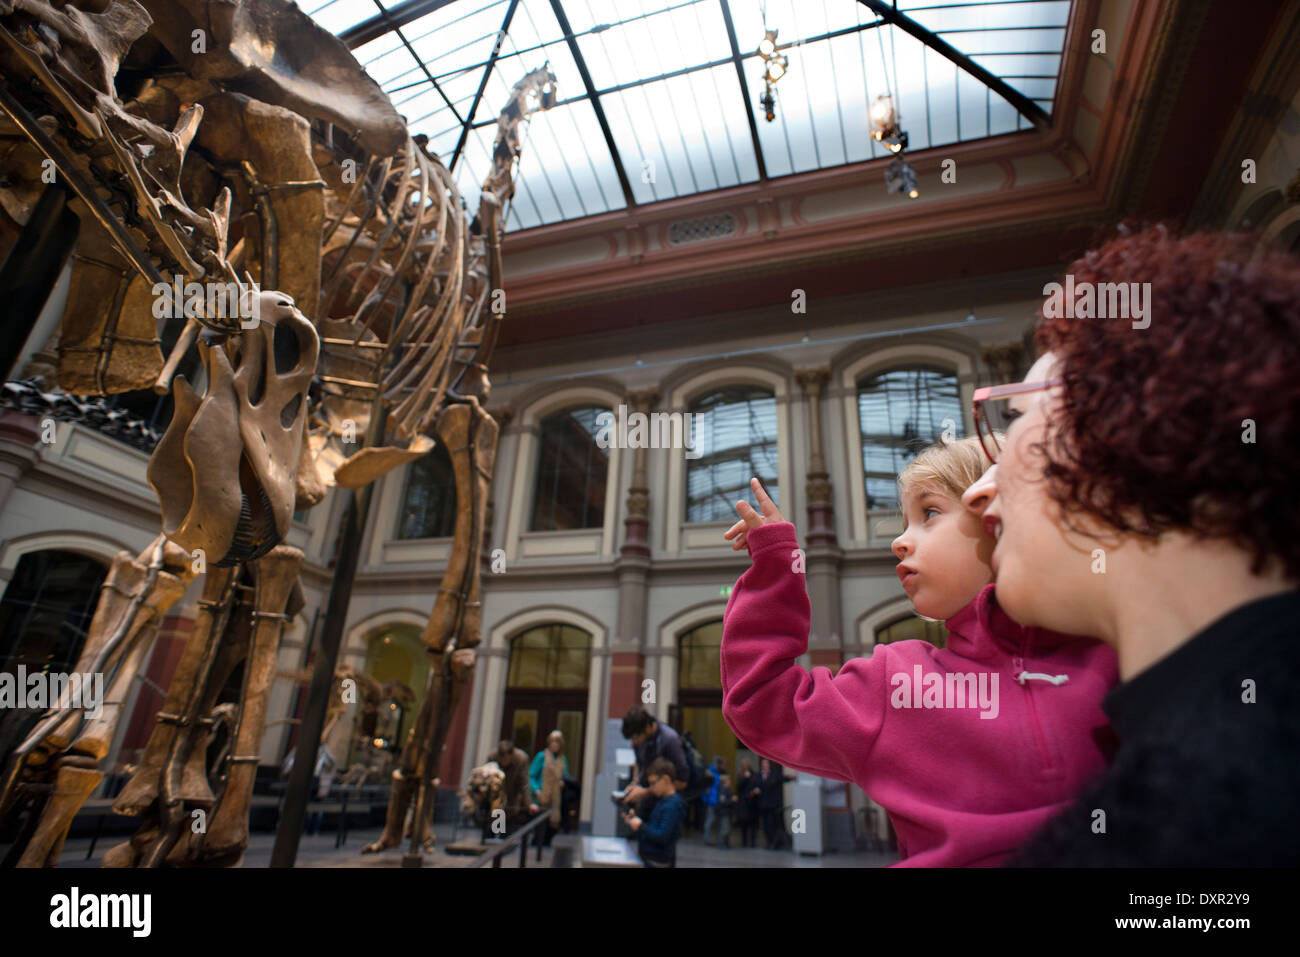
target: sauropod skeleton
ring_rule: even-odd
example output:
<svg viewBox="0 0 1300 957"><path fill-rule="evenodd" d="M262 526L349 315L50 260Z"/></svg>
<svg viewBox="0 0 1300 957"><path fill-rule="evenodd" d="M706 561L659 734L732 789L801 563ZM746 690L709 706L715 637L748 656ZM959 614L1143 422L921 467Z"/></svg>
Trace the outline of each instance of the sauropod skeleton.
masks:
<svg viewBox="0 0 1300 957"><path fill-rule="evenodd" d="M500 115L491 169L471 225L447 167L409 134L390 102L341 44L286 0L0 0L0 236L10 241L42 192L42 174L52 166L80 223L59 345L58 385L68 391L107 394L151 387L174 395L174 417L152 455L148 475L162 508L162 534L138 556L119 553L106 581L76 670L104 672L109 692L100 718L51 709L5 762L0 785L0 818L30 811L13 854L21 866L53 866L72 819L96 785L130 686L146 660L160 620L197 574L205 575L199 613L139 767L115 802L114 810L142 817L138 833L106 855L105 866L221 866L239 863L248 840L248 812L281 631L304 604L297 575L304 556L283 542L295 509L317 504L334 483L357 489L443 441L452 462L458 504L453 551L422 637L432 664L424 702L396 772L387 830L375 848L397 844L406 808L416 802L414 845L430 843L431 785L453 711L472 677L480 629L478 554L498 429L484 408L491 390L486 370L503 316L488 301L502 287L501 230L527 116L554 103L554 76L544 66L520 80ZM200 394L183 374L196 350L204 368ZM175 303L176 277L209 293ZM218 315L209 310L214 283L231 291ZM181 317L159 329L159 313Z"/></svg>

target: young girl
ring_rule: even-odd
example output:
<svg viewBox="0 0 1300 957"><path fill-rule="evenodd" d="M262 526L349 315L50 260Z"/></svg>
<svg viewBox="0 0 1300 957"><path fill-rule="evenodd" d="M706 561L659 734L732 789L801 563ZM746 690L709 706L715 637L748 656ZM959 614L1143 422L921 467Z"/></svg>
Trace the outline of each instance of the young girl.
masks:
<svg viewBox="0 0 1300 957"><path fill-rule="evenodd" d="M888 812L898 838L901 864L920 866L993 866L1004 862L1107 764L1112 739L1100 702L1117 679L1115 652L1096 640L1018 626L997 607L989 561L996 543L961 502L962 493L981 476L985 463L976 438L931 446L900 474L905 530L892 544L900 580L919 615L945 620L949 635L944 650L917 639L875 646L871 657L850 659L834 677L827 667L805 670L794 660L807 650L811 614L794 525L784 520L756 478L750 481L763 514L741 501L736 508L743 519L725 533L736 549L746 545L754 562L736 584L725 611L721 658L724 717L739 739L755 751L787 766L828 778L855 782Z"/></svg>

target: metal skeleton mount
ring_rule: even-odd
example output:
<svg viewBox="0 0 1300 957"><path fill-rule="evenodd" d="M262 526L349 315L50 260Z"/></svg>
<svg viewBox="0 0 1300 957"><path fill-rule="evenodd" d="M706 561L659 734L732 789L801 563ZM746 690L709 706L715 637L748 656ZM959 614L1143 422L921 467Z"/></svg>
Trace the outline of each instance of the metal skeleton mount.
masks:
<svg viewBox="0 0 1300 957"><path fill-rule="evenodd" d="M30 215L51 162L81 222L59 342L59 387L104 395L147 387L174 392L175 414L149 465L149 479L160 500L164 533L138 556L118 555L107 580L76 670L104 672L108 695L101 717L51 709L5 763L0 785L0 822L28 813L6 864L54 866L73 817L97 783L130 687L146 661L161 619L207 565L198 615L140 765L113 807L143 819L136 835L106 855L105 866L226 866L239 863L248 839L248 810L282 629L301 608L300 552L282 543L296 509L317 504L332 484L359 487L443 441L452 461L459 505L454 549L423 638L433 664L422 710L402 754L384 836L373 848L396 845L411 800L423 822L432 818L431 786L451 715L472 675L480 628L478 554L498 429L486 412L487 367L502 317L488 302L502 283L500 236L526 116L554 103L554 77L543 67L518 83L500 119L492 170L471 226L446 168L409 135L391 103L344 47L287 0L0 0L0 235ZM159 328L154 289L176 280L229 285L240 316L189 303L176 326ZM201 394L180 373L197 350L204 372ZM205 33L207 49L193 47L195 30ZM427 824L411 836L422 843L432 834ZM261 321L240 322L254 303Z"/></svg>

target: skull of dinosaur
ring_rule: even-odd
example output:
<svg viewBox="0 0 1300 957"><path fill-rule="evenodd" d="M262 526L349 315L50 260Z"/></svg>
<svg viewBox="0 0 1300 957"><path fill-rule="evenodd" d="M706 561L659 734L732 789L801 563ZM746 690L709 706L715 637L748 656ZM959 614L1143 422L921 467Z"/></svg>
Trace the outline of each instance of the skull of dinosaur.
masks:
<svg viewBox="0 0 1300 957"><path fill-rule="evenodd" d="M206 391L200 396L181 375L174 380L174 416L150 460L147 476L160 501L165 535L191 553L201 548L209 565L230 566L263 556L282 540L290 528L295 501L295 483L307 415L308 393L321 347L314 327L282 292L256 292L258 325L237 335L225 336L205 331L197 342L206 372Z"/></svg>

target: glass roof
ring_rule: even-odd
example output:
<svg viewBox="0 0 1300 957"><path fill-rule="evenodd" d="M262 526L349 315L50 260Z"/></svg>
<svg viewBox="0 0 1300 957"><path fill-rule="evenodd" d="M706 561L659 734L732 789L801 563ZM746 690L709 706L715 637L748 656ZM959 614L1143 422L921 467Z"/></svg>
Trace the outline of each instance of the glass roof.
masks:
<svg viewBox="0 0 1300 957"><path fill-rule="evenodd" d="M893 3L819 0L301 0L308 14L350 46L359 62L390 96L414 134L423 133L451 170L470 211L477 208L480 181L487 175L497 115L515 81L547 62L557 79L558 105L534 115L526 132L507 229L518 230L766 179L891 155L869 135L867 107L879 94L891 92L911 152L1031 128L1026 112L1051 116L1071 0L899 0ZM762 105L764 63L756 51L767 24L790 63L776 87L776 120L766 122ZM975 73L939 51L946 46Z"/></svg>

